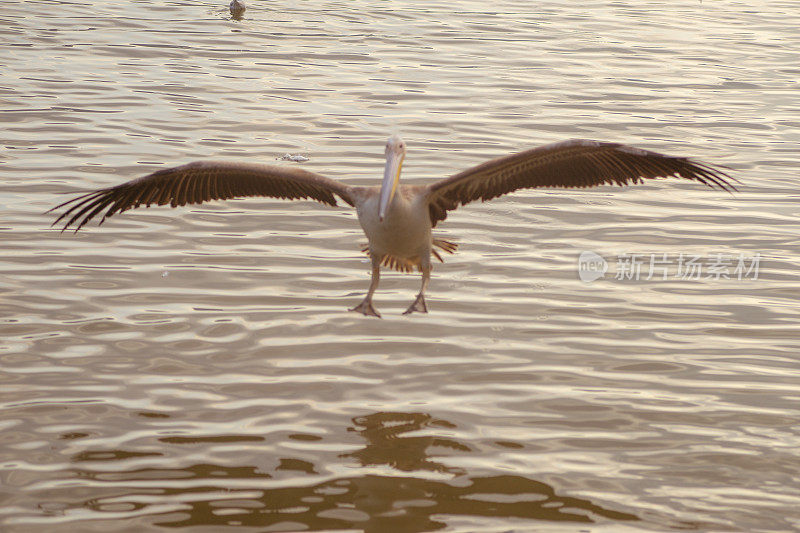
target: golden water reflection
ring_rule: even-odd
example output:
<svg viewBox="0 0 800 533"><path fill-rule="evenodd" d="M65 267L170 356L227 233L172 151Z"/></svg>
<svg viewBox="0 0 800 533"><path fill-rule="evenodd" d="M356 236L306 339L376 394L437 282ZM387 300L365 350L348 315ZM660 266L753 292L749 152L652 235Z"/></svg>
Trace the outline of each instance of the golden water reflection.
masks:
<svg viewBox="0 0 800 533"><path fill-rule="evenodd" d="M365 470L357 475L318 480L322 466L297 458L281 458L277 470L288 470L302 477L292 479L292 486L265 487L279 479L251 464L241 466L198 464L179 469L150 468L123 472L78 471L79 477L119 487L128 483L138 488L126 496L120 496L118 490L113 498L95 498L81 503L82 507L101 513L127 511L157 515L156 524L165 527L214 526L270 527L270 531L352 529L368 531L429 531L444 528L443 515L482 518L509 518L590 523L599 519L630 521L639 519L636 515L606 508L585 499L559 495L551 485L516 475L473 475L432 459L434 450L471 451L471 447L444 433L455 433L456 425L423 413L380 412L354 419L349 431L357 433L367 441L365 447L339 457L358 460L353 471ZM101 451L74 457L74 461L99 460L123 460L130 455L123 451ZM387 466L397 473L374 474L375 466ZM164 502L179 503L164 514ZM141 482L147 480L151 483L143 490ZM449 478L442 481L440 474L447 474ZM307 474L308 484L301 481Z"/></svg>
<svg viewBox="0 0 800 533"><path fill-rule="evenodd" d="M428 470L437 472L462 473L460 470L432 461L429 456L428 449L435 446L461 451L472 451L469 447L451 438L433 435L399 436L403 434L420 430L425 427L454 429L455 425L423 413L400 413L382 412L352 419L355 426L347 429L351 431L356 431L369 442L363 449L341 456L355 458L364 466L385 464L402 471Z"/></svg>

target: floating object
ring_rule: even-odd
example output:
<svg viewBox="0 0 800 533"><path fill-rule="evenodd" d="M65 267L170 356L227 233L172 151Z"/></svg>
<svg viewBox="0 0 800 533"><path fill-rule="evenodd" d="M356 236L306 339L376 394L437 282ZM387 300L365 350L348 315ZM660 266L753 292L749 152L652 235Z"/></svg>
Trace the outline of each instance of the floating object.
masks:
<svg viewBox="0 0 800 533"><path fill-rule="evenodd" d="M230 13L235 17L239 17L246 11L246 7L243 1L239 0L232 0L229 5Z"/></svg>
<svg viewBox="0 0 800 533"><path fill-rule="evenodd" d="M279 159L281 160L285 160L297 162L304 162L309 160L309 158L301 155L293 155L288 153L286 154Z"/></svg>
<svg viewBox="0 0 800 533"><path fill-rule="evenodd" d="M736 190L729 180L735 180L718 168L683 157L674 157L615 143L581 140L560 142L497 158L428 185L398 185L407 145L397 136L392 136L386 144L384 177L381 187L350 186L296 166L279 166L250 163L201 161L161 170L119 185L90 192L64 202L49 211L66 208L53 225L66 219L62 231L73 226L76 232L105 209L99 224L114 214L141 206L169 204L173 207L235 197L263 196L287 199L310 199L333 206L337 205L337 197L356 209L359 221L369 242L365 250L371 258L372 276L368 292L363 301L351 310L380 318L372 303L373 295L379 283L381 265L409 273L415 268L423 274L420 292L404 314L427 311L424 295L430 279L431 255L442 261L437 249L452 254L458 245L432 236L432 228L447 217L448 211L477 200L486 201L522 188L560 187L579 188L608 184L621 186L642 183L647 179L672 176L698 182L727 191Z"/></svg>

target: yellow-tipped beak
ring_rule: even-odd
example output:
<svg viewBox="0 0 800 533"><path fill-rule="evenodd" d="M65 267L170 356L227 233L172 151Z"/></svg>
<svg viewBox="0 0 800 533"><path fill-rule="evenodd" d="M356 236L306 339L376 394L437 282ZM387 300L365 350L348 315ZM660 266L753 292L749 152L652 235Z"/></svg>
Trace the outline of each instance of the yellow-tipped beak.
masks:
<svg viewBox="0 0 800 533"><path fill-rule="evenodd" d="M379 220L383 221L387 211L390 206L398 185L404 154L391 151L387 156L386 165L380 194L379 215Z"/></svg>

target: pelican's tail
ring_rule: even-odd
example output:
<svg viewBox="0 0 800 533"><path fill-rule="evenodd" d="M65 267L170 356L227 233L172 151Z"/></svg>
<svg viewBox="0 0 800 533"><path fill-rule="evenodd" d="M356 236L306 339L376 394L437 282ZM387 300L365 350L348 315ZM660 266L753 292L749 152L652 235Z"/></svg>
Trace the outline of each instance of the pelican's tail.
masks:
<svg viewBox="0 0 800 533"><path fill-rule="evenodd" d="M412 272L416 267L419 271L421 262L419 257L407 258L399 258L389 255L383 255L381 262L382 266L403 272ZM457 244L443 239L433 238L432 244L444 251L451 254L455 252L458 246ZM440 254L432 247L431 252L440 262L444 262ZM368 244L360 250L370 256L370 250Z"/></svg>
<svg viewBox="0 0 800 533"><path fill-rule="evenodd" d="M419 257L409 259L399 258L386 254L381 259L381 266L408 273L413 272L414 268L420 269L420 261ZM368 255L366 256L371 256L369 245L366 245L360 250Z"/></svg>
<svg viewBox="0 0 800 533"><path fill-rule="evenodd" d="M433 238L432 242L434 246L439 248L450 254L454 254L458 247L458 244L452 242L437 238ZM438 252L434 249L431 250L433 254L440 262L444 262L442 258Z"/></svg>

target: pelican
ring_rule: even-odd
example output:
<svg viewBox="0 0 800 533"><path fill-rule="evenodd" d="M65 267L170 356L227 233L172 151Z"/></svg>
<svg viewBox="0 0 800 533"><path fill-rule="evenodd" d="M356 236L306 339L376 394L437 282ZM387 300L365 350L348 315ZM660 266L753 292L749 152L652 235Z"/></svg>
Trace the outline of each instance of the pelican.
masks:
<svg viewBox="0 0 800 533"><path fill-rule="evenodd" d="M351 310L380 318L371 301L378 286L382 265L403 272L420 271L422 278L420 291L404 314L427 311L425 293L430 279L432 255L443 262L437 249L449 253L455 252L457 244L432 236L432 229L447 217L448 211L477 200L486 201L519 189L550 187L583 188L607 184L623 186L659 177L679 177L731 192L737 190L730 181L736 181L718 167L680 157L671 156L616 143L585 140L568 140L493 159L444 179L425 185L399 185L407 144L397 135L389 138L385 148L386 157L382 185L371 187L351 186L298 167L236 162L199 161L172 168L163 169L119 185L86 193L52 208L49 212L66 208L53 224L66 220L61 231L74 226L75 233L105 209L99 224L116 213L151 204L178 206L239 197L260 196L287 199L310 199L332 206L337 206L337 197L356 209L359 222L369 242L365 250L371 259L371 282L364 300Z"/></svg>

